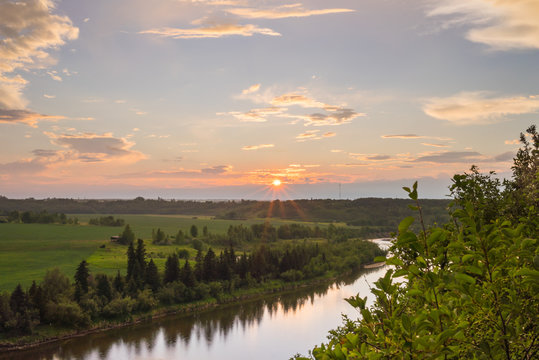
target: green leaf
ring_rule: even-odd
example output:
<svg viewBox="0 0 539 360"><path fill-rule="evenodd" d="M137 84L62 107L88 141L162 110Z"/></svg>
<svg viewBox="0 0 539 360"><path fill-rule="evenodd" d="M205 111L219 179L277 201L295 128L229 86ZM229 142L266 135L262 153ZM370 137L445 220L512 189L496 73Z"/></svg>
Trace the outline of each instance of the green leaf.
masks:
<svg viewBox="0 0 539 360"><path fill-rule="evenodd" d="M472 277L466 274L462 273L456 273L455 276L455 278L459 281L471 284L475 284L475 279Z"/></svg>
<svg viewBox="0 0 539 360"><path fill-rule="evenodd" d="M415 220L414 217L410 217L412 216L408 217L407 217L401 221L398 227L399 233L401 233L405 232L414 221Z"/></svg>

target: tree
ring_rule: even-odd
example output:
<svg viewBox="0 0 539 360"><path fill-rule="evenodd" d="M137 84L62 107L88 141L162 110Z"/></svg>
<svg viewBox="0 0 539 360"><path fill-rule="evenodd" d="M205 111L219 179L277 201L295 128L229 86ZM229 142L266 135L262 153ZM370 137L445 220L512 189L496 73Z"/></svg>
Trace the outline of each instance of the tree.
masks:
<svg viewBox="0 0 539 360"><path fill-rule="evenodd" d="M120 235L120 239L119 237L118 243L125 245L127 245L134 241L135 239L135 235L131 229L129 224L127 224L124 229L122 233Z"/></svg>
<svg viewBox="0 0 539 360"><path fill-rule="evenodd" d="M97 277L97 281L96 292L98 296L106 300L106 304L112 300L112 290L109 278L105 275L100 273Z"/></svg>
<svg viewBox="0 0 539 360"><path fill-rule="evenodd" d="M185 263L180 272L180 280L189 288L193 288L196 284L196 278L193 270L192 269L188 260L186 260Z"/></svg>
<svg viewBox="0 0 539 360"><path fill-rule="evenodd" d="M180 277L179 262L178 258L176 254L173 254L168 256L165 264L165 269L163 281L165 284L179 280Z"/></svg>
<svg viewBox="0 0 539 360"><path fill-rule="evenodd" d="M25 314L28 306L28 301L27 296L23 290L20 284L19 283L12 293L10 299L10 307L13 312L14 313L18 313Z"/></svg>
<svg viewBox="0 0 539 360"><path fill-rule="evenodd" d="M134 274L137 261L133 241L129 243L129 246L127 252L127 270L126 281L128 281L135 276L134 275Z"/></svg>
<svg viewBox="0 0 539 360"><path fill-rule="evenodd" d="M204 281L208 282L216 280L217 276L217 265L216 256L212 248L209 248L209 249L204 258L203 263L202 277Z"/></svg>
<svg viewBox="0 0 539 360"><path fill-rule="evenodd" d="M83 259L77 268L75 275L74 274L75 283L78 289L80 289L81 294L85 294L88 293L88 280L89 274L88 263L84 260Z"/></svg>
<svg viewBox="0 0 539 360"><path fill-rule="evenodd" d="M160 280L158 270L155 264L151 258L150 261L147 266L146 272L145 283L146 284L151 288L152 292L156 293L160 286Z"/></svg>
<svg viewBox="0 0 539 360"><path fill-rule="evenodd" d="M190 229L190 233L193 238L196 238L198 235L198 230L197 226L193 224Z"/></svg>

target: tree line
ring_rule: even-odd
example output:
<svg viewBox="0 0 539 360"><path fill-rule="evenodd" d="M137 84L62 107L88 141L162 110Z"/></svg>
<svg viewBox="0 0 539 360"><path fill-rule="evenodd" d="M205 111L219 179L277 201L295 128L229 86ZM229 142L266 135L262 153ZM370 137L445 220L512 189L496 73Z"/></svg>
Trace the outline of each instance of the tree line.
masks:
<svg viewBox="0 0 539 360"><path fill-rule="evenodd" d="M46 209L38 212L34 211L19 211L15 210L9 211L3 210L5 211L0 212L0 222L11 223L23 223L28 224L32 223L49 224L78 224L78 217L69 217L65 215L67 214L57 212L53 213L49 213Z"/></svg>

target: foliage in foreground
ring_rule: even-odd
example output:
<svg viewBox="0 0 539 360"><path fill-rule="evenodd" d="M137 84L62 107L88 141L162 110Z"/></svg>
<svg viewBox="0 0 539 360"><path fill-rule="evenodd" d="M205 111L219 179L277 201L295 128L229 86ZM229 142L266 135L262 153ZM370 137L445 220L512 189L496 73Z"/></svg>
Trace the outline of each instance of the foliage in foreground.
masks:
<svg viewBox="0 0 539 360"><path fill-rule="evenodd" d="M502 184L488 175L481 175L474 166L471 174L455 175L451 189L455 199L451 221L442 227L424 228L417 234L409 230L413 217L405 218L398 227L398 236L392 248L393 256L385 261L393 267L376 283L372 291L375 297L374 306L366 307L366 299L357 295L346 300L362 315L360 321L344 317L344 325L330 332L329 342L314 348L311 354L315 359L492 359L535 359L539 352L539 254L537 241L539 233L539 218L537 212L539 173L537 169L539 161L539 136L532 125L528 130L534 144L529 144L522 134L521 139L525 146L517 154L513 168L513 179ZM416 182L412 189L404 188L417 203L414 209L420 213Z"/></svg>

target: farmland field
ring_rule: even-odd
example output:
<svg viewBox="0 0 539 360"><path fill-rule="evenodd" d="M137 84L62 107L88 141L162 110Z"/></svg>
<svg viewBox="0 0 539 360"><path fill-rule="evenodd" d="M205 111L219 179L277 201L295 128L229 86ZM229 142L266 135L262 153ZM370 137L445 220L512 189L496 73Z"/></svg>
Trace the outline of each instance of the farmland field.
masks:
<svg viewBox="0 0 539 360"><path fill-rule="evenodd" d="M125 275L126 261L126 246L110 243L110 236L120 234L124 227L87 226L89 219L105 215L76 215L82 225L32 224L0 224L0 291L11 290L19 283L25 288L31 285L32 280L41 281L47 270L57 266L62 272L71 277L80 261L87 260L93 273L105 273L113 276L119 269ZM126 224L130 224L136 236L145 240L147 254L151 256L160 270L164 268L166 256L181 248L188 248L193 259L196 253L194 249L179 245L163 246L151 244L152 229L159 228L167 234L173 236L181 229L187 234L191 225L196 225L201 233L203 227L207 226L210 233L224 233L231 224L243 224L248 226L255 223L262 223L264 219L234 220L220 220L201 216L163 215L115 215L115 217L124 219ZM296 221L271 220L274 227L287 223L298 223ZM314 223L303 223L315 226ZM317 224L322 227L328 224Z"/></svg>

